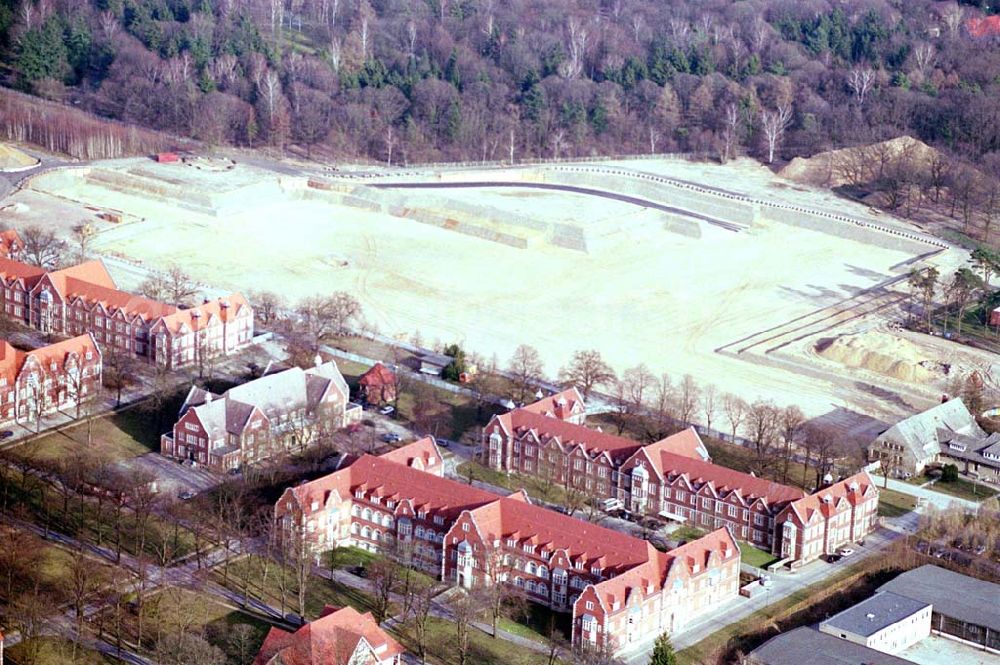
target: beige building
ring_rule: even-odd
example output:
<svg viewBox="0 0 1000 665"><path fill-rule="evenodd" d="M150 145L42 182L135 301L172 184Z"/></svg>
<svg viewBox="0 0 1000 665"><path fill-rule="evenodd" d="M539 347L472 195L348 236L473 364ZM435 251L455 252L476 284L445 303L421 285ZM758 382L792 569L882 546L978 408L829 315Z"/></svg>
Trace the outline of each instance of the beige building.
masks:
<svg viewBox="0 0 1000 665"><path fill-rule="evenodd" d="M889 592L880 592L868 599L820 623L820 631L884 653L897 654L930 635L932 608L931 604Z"/></svg>

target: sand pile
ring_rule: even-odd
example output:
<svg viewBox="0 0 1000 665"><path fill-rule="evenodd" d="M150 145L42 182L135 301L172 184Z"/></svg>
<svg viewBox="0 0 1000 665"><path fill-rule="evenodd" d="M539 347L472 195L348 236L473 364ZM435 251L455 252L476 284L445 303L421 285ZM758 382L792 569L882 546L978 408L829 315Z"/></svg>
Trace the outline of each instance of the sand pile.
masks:
<svg viewBox="0 0 1000 665"><path fill-rule="evenodd" d="M824 340L817 344L816 351L823 357L849 367L867 370L889 377L913 383L925 383L937 378L939 365L934 361L928 360L918 347L908 340L882 332L869 331L864 333L843 335L832 340Z"/></svg>
<svg viewBox="0 0 1000 665"><path fill-rule="evenodd" d="M0 144L0 171L17 170L31 167L39 163L39 160L11 146L4 144Z"/></svg>
<svg viewBox="0 0 1000 665"><path fill-rule="evenodd" d="M777 174L791 181L820 186L835 187L869 181L874 175L871 171L880 165L905 155L919 167L926 169L936 156L940 155L937 150L909 136L903 136L883 142L874 144L819 153L808 158L796 157Z"/></svg>

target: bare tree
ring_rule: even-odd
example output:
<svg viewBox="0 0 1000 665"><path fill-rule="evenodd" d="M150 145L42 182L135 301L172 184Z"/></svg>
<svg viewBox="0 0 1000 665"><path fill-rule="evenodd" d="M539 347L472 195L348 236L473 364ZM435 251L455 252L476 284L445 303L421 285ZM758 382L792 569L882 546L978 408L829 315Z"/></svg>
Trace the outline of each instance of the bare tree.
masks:
<svg viewBox="0 0 1000 665"><path fill-rule="evenodd" d="M746 415L745 429L747 437L751 442L755 456L755 470L758 475L762 475L769 463L770 452L779 426L779 411L775 405L768 401L758 400L751 404L747 410Z"/></svg>
<svg viewBox="0 0 1000 665"><path fill-rule="evenodd" d="M472 626L474 622L480 619L483 614L483 605L482 600L477 594L461 591L457 598L450 605L452 623L455 627L457 640L456 644L458 659L458 665L466 665L469 661L470 642Z"/></svg>
<svg viewBox="0 0 1000 665"><path fill-rule="evenodd" d="M575 352L569 364L560 370L559 375L560 381L569 386L575 386L579 388L585 401L593 389L599 386L609 385L615 381L616 377L615 372L603 359L599 352L595 350L582 350Z"/></svg>
<svg viewBox="0 0 1000 665"><path fill-rule="evenodd" d="M401 572L399 564L389 558L378 558L367 566L368 579L371 584L373 596L373 603L372 612L376 622L381 624L388 616L393 596L401 579Z"/></svg>
<svg viewBox="0 0 1000 665"><path fill-rule="evenodd" d="M21 231L21 236L24 243L24 255L27 262L48 269L57 268L62 262L65 257L67 248L66 243L57 236L54 231L48 230L32 224Z"/></svg>
<svg viewBox="0 0 1000 665"><path fill-rule="evenodd" d="M508 371L513 382L513 393L512 397L519 404L524 404L543 377L543 365L538 351L530 345L520 344L515 350L508 365Z"/></svg>
<svg viewBox="0 0 1000 665"><path fill-rule="evenodd" d="M794 405L790 405L781 410L780 419L781 434L784 446L782 454L782 483L787 483L789 466L794 453L794 444L805 422L805 417L800 408Z"/></svg>
<svg viewBox="0 0 1000 665"><path fill-rule="evenodd" d="M722 404L725 415L730 426L732 441L735 444L737 435L742 423L746 416L748 408L747 403L741 398L731 393L725 393L722 397Z"/></svg>
<svg viewBox="0 0 1000 665"><path fill-rule="evenodd" d="M693 419L698 407L701 391L693 377L689 374L685 374L676 392L677 396L677 413L680 420L686 425L690 425Z"/></svg>
<svg viewBox="0 0 1000 665"><path fill-rule="evenodd" d="M715 384L708 384L701 390L701 412L704 419L706 428L711 431L714 417L716 415L718 407L718 393Z"/></svg>
<svg viewBox="0 0 1000 665"><path fill-rule="evenodd" d="M760 114L761 128L767 147L767 164L773 163L776 151L783 139L786 130L792 120L792 110L790 105L782 104L773 110L763 109Z"/></svg>
<svg viewBox="0 0 1000 665"><path fill-rule="evenodd" d="M877 79L875 70L867 66L856 66L849 71L847 75L847 84L857 100L859 106L863 106L869 93L875 85Z"/></svg>

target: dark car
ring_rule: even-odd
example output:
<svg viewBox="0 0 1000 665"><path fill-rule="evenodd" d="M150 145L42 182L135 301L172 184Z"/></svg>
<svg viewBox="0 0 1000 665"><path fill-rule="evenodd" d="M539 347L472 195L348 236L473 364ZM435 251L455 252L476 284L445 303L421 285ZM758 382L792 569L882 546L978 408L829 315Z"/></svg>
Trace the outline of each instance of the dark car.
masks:
<svg viewBox="0 0 1000 665"><path fill-rule="evenodd" d="M4 431L0 431L0 440L6 439L11 437L14 436L14 432L10 430L2 430Z"/></svg>
<svg viewBox="0 0 1000 665"><path fill-rule="evenodd" d="M396 443L401 441L401 437L397 434L393 433L386 433L381 436L381 440L387 443Z"/></svg>
<svg viewBox="0 0 1000 665"><path fill-rule="evenodd" d="M840 560L841 560L842 556L835 554L829 554L825 556L825 561L828 563L835 563Z"/></svg>

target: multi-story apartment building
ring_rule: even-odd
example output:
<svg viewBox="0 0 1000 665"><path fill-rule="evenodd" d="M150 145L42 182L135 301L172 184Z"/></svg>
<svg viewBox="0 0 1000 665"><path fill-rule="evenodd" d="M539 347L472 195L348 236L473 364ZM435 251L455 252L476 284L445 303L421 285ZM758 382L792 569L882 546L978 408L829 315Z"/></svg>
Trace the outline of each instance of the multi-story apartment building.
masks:
<svg viewBox="0 0 1000 665"><path fill-rule="evenodd" d="M782 545L785 538L799 537L794 523L812 502L802 503L799 512L785 510L800 500L810 499L802 490L714 464L696 431L692 428L648 445L585 427L580 420L568 422L550 408L531 405L494 417L483 430L483 458L495 470L539 476L583 491L596 499L616 498L630 514L684 522L705 530L728 528L735 537L778 555L788 550L790 559L796 565L831 552L845 542L860 540L876 526L877 489L865 473L816 493L811 497L834 496L853 482L864 489L845 495L842 506L851 506L851 516L857 515L857 525L845 531L840 525L845 508L808 513L811 520L823 519L825 527L836 533L821 550ZM560 400L561 393L542 401ZM820 533L818 526L808 533Z"/></svg>
<svg viewBox="0 0 1000 665"><path fill-rule="evenodd" d="M61 410L73 415L78 405L94 394L102 379L102 356L91 334L87 334L28 352L18 350L5 341L0 341L0 422L32 422L43 416Z"/></svg>
<svg viewBox="0 0 1000 665"><path fill-rule="evenodd" d="M178 459L191 460L215 470L225 470L262 461L279 452L305 448L321 437L331 435L334 431L360 419L361 407L349 402L349 389L334 361L324 362L317 356L315 366L304 370L297 367L265 373L262 377L233 388L219 396L193 386L181 408L179 418L170 432L161 436L161 454Z"/></svg>
<svg viewBox="0 0 1000 665"><path fill-rule="evenodd" d="M503 583L515 585L532 601L573 615L573 641L615 651L665 630L675 630L722 600L738 594L740 550L733 536L723 528L671 552L659 553L648 542L531 504L522 491L505 498L435 474L444 465L436 445L429 437L379 457L363 456L346 467L323 478L286 490L275 506L275 519L285 537L300 536L314 552L348 544L374 551L407 551L414 564L439 575L444 581L467 588Z"/></svg>
<svg viewBox="0 0 1000 665"><path fill-rule="evenodd" d="M67 335L92 334L107 355L109 350L137 356L168 370L179 367L203 364L234 352L250 343L253 331L253 309L239 293L185 310L119 290L102 262L98 260L51 272L44 269L0 257L0 310L7 317L44 332Z"/></svg>

